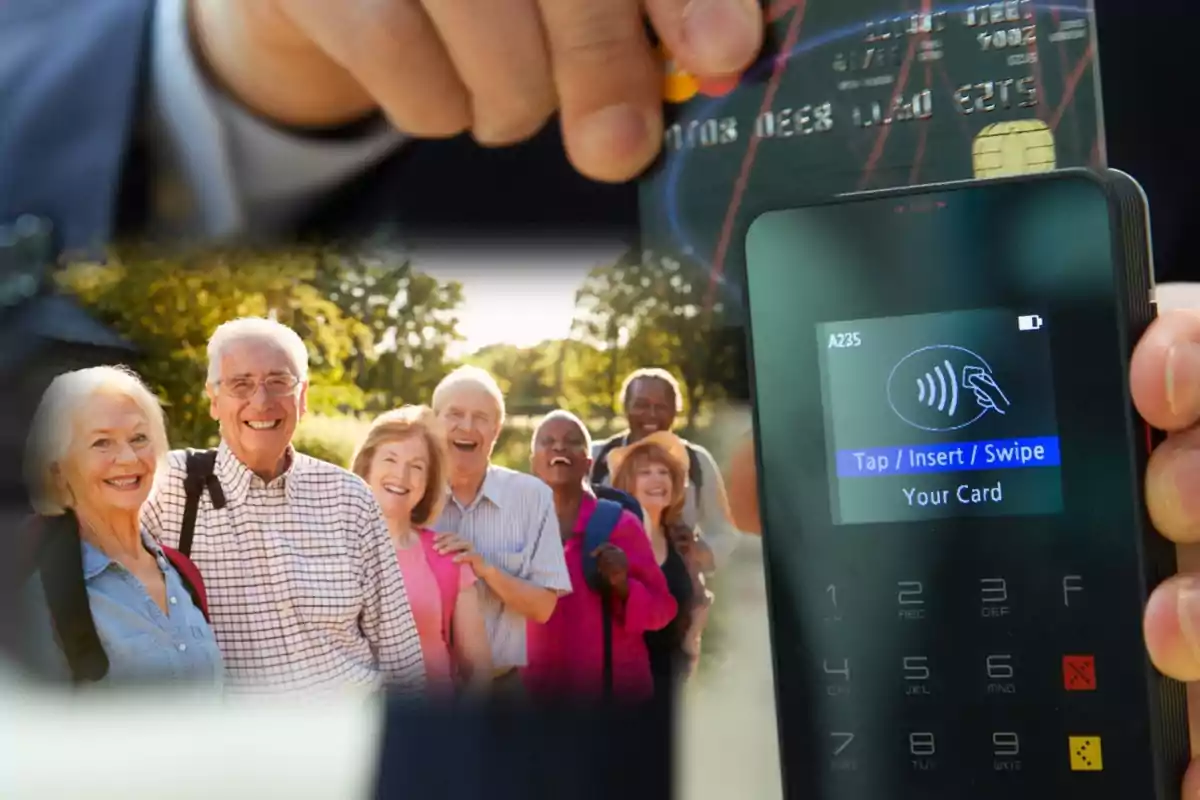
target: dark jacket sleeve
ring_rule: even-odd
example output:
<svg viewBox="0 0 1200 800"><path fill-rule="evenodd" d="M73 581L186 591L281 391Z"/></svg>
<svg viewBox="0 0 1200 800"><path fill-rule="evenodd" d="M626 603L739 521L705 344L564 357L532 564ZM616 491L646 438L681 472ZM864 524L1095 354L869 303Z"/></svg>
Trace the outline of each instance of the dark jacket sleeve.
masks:
<svg viewBox="0 0 1200 800"><path fill-rule="evenodd" d="M0 4L0 102L3 106L3 123L0 127L0 224L25 214L41 216L53 225L59 250L74 251L101 247L112 235L127 155L135 126L147 58L153 0L9 0Z"/></svg>
<svg viewBox="0 0 1200 800"><path fill-rule="evenodd" d="M93 250L103 246L112 236L138 111L154 0L1 0L0 11L0 227L26 214L41 217L53 227L56 249L71 251ZM19 473L26 419L47 378L27 369L14 374L12 341L0 341L0 375L6 386L0 405L6 429L0 435L0 565L17 564L17 529L28 513ZM20 633L18 587L25 583L8 574L0 582L0 655L14 651ZM20 309L1 316L7 324L0 335L9 336ZM8 258L0 251L0 265Z"/></svg>

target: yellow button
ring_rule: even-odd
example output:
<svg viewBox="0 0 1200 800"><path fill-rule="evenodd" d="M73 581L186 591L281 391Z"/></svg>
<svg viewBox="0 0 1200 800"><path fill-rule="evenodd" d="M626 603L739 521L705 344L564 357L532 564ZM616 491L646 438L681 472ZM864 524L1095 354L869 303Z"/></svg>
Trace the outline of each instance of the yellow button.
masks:
<svg viewBox="0 0 1200 800"><path fill-rule="evenodd" d="M1070 756L1071 771L1103 771L1101 736L1070 736L1069 740Z"/></svg>

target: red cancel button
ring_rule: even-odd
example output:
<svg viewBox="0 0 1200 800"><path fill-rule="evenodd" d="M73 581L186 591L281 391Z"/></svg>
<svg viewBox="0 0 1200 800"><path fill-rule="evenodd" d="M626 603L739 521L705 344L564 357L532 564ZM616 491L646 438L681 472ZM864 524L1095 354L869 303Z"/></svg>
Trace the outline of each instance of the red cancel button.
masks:
<svg viewBox="0 0 1200 800"><path fill-rule="evenodd" d="M1063 657L1063 674L1064 688L1069 691L1094 691L1097 687L1094 655L1068 655Z"/></svg>

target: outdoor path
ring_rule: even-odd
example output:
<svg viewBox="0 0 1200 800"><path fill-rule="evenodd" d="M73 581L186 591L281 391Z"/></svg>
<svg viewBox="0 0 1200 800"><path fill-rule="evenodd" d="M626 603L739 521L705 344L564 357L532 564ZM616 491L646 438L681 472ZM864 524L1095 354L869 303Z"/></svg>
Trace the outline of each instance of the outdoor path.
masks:
<svg viewBox="0 0 1200 800"><path fill-rule="evenodd" d="M731 604L721 615L727 621L721 645L722 660L711 669L702 672L687 693L680 722L679 797L689 800L725 800L735 797L776 800L782 797L779 775L779 762L761 541L758 537L746 537L721 575L720 592L715 602Z"/></svg>

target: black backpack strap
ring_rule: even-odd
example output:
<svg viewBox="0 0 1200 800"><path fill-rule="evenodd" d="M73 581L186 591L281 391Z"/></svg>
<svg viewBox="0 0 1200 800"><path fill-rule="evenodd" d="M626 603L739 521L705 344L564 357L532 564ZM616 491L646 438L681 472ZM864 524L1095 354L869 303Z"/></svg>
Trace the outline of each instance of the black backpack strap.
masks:
<svg viewBox="0 0 1200 800"><path fill-rule="evenodd" d="M607 457L610 452L622 445L623 436L617 435L604 442L594 459L592 471L590 478L590 483L594 486L602 485L609 476L609 471L607 461Z"/></svg>
<svg viewBox="0 0 1200 800"><path fill-rule="evenodd" d="M696 488L698 494L701 490L703 485L703 471L699 456L694 446L689 443L685 443L686 450L688 455L689 465L689 480Z"/></svg>
<svg viewBox="0 0 1200 800"><path fill-rule="evenodd" d="M213 507L219 509L225 506L225 497L219 481L215 474L217 450L199 450L189 449L186 453L185 504L180 533L178 551L185 556L190 556L200 499L207 488Z"/></svg>
<svg viewBox="0 0 1200 800"><path fill-rule="evenodd" d="M82 550L77 520L73 514L69 513L46 520L39 549L38 568L44 596L57 637L75 684L99 681L108 674L109 661L101 643L92 615L83 572Z"/></svg>
<svg viewBox="0 0 1200 800"><path fill-rule="evenodd" d="M601 591L603 638L603 692L605 698L611 698L613 694L614 681L613 670L613 642L612 593L605 586Z"/></svg>

